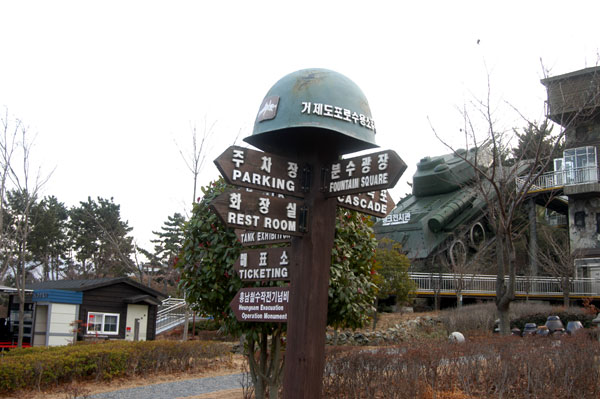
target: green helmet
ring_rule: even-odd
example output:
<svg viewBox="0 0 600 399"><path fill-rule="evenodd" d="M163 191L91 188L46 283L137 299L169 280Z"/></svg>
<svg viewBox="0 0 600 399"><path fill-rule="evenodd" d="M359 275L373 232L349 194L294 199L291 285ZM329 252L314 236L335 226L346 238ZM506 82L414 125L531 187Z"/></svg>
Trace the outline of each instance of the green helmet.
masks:
<svg viewBox="0 0 600 399"><path fill-rule="evenodd" d="M330 151L342 154L378 147L375 143L375 126L366 97L357 85L346 77L334 71L323 69L305 69L284 76L269 90L262 103L256 118L252 135L243 140L264 151L291 152L300 148L321 147L325 146Z"/></svg>

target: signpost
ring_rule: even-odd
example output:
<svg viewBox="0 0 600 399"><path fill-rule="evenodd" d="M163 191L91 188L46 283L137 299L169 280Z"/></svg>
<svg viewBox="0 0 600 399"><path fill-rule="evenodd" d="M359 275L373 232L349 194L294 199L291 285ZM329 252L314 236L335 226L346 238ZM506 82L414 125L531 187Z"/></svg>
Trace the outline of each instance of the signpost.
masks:
<svg viewBox="0 0 600 399"><path fill-rule="evenodd" d="M341 195L337 197L338 205L345 208L354 210L363 213L380 218L384 218L391 212L395 205L395 204L387 190L379 190L365 193Z"/></svg>
<svg viewBox="0 0 600 399"><path fill-rule="evenodd" d="M234 313L238 321L267 322L286 322L288 317L289 291L289 287L251 287L240 289L229 305Z"/></svg>
<svg viewBox="0 0 600 399"><path fill-rule="evenodd" d="M214 162L227 183L238 186L299 197L304 197L302 178L307 170L297 162L280 157L276 155L232 145L218 157Z"/></svg>
<svg viewBox="0 0 600 399"><path fill-rule="evenodd" d="M243 281L276 281L281 280L286 281L290 281L289 269L291 254L291 247L280 247L276 248L243 250L233 267Z"/></svg>
<svg viewBox="0 0 600 399"><path fill-rule="evenodd" d="M407 167L400 157L392 150L384 151L368 154L331 163L327 168L326 176L323 187L327 197L369 192L370 191L393 188Z"/></svg>
<svg viewBox="0 0 600 399"><path fill-rule="evenodd" d="M289 235L303 235L306 231L306 211L301 200L276 197L263 192L236 190L230 190L220 195L211 202L211 206L222 220L226 226L234 228L243 228L249 230Z"/></svg>
<svg viewBox="0 0 600 399"><path fill-rule="evenodd" d="M239 321L288 323L283 389L285 399L315 399L321 397L331 251L334 243L336 209L337 205L383 219L395 206L386 189L393 188L407 166L393 150L386 150L339 161L340 155L375 147L375 128L366 99L358 87L347 78L332 71L317 69L308 69L291 74L278 81L265 98L257 116L252 136L244 140L259 148L291 156L289 158L236 146L231 146L214 161L227 183L257 191L227 191L212 201L211 206L228 227L243 230L236 233L243 246L292 241L292 247L244 250L234 267L242 280L250 282L268 282L276 280L291 280L289 287L250 287L241 289L229 304ZM265 192L281 194L283 198Z"/></svg>

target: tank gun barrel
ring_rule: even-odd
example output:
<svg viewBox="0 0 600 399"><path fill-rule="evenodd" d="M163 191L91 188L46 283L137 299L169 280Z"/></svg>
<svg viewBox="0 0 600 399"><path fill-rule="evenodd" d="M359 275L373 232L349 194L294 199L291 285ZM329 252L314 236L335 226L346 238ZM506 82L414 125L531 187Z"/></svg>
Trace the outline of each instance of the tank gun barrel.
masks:
<svg viewBox="0 0 600 399"><path fill-rule="evenodd" d="M472 206L472 204L474 197L470 196L465 198L460 198L453 200L439 210L427 221L429 229L436 233L439 232L457 216L464 211Z"/></svg>

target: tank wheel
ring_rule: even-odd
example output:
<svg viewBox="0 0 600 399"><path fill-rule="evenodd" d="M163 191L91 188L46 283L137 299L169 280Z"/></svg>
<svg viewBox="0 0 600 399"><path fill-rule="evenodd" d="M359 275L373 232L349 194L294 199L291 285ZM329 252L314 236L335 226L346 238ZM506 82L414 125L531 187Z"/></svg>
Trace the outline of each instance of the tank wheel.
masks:
<svg viewBox="0 0 600 399"><path fill-rule="evenodd" d="M469 235L470 241L470 245L475 249L480 249L484 243L486 239L486 235L485 230L481 222L477 222L471 227Z"/></svg>
<svg viewBox="0 0 600 399"><path fill-rule="evenodd" d="M466 247L462 240L458 239L453 241L449 248L448 253L451 264L454 268L456 268L464 265L466 261L466 253L467 255Z"/></svg>

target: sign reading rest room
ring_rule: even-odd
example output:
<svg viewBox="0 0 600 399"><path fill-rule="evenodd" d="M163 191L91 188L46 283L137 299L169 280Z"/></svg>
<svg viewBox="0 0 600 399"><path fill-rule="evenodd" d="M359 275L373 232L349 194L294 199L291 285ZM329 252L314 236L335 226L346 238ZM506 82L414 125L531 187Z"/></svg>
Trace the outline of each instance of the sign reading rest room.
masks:
<svg viewBox="0 0 600 399"><path fill-rule="evenodd" d="M250 192L242 190L231 190L223 193L214 199L210 205L228 227L290 235L303 235L304 231L299 222L301 217L305 212L302 201L289 198L280 198L261 192Z"/></svg>

